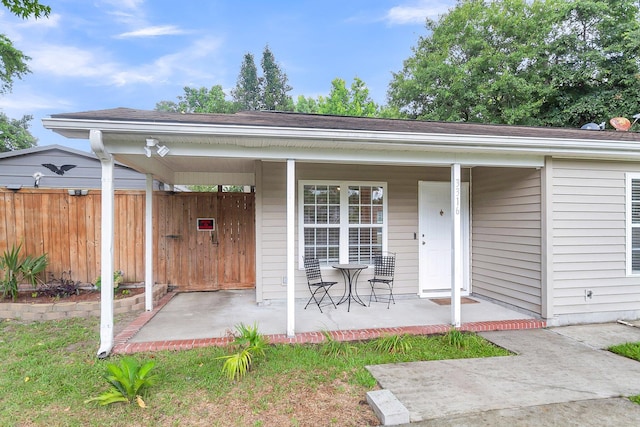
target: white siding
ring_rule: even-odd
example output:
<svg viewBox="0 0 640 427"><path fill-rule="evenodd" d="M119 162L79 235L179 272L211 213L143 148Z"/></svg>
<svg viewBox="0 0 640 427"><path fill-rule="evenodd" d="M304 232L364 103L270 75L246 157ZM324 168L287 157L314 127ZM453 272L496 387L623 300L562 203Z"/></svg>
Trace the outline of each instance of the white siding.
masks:
<svg viewBox="0 0 640 427"><path fill-rule="evenodd" d="M472 181L472 293L492 298L537 314L541 314L542 276L541 243L541 182L540 171L532 169L490 168L473 168Z"/></svg>
<svg viewBox="0 0 640 427"><path fill-rule="evenodd" d="M296 162L296 180L339 180L387 182L388 202L388 250L397 254L396 277L394 288L394 294L418 294L418 242L415 237L418 232L418 181L450 181L450 168L393 167L343 164L315 164ZM263 180L262 197L261 233L262 237L261 258L256 261L262 264L262 277L256 280L262 280L263 299L286 298L286 287L281 283L286 273L286 219L285 215L286 189L286 163L263 162L262 167ZM296 298L306 298L309 294L303 270L298 268L296 278ZM343 280L338 271L329 268L323 271L324 278L338 280L341 285L334 287L335 295L342 295L342 286ZM368 296L366 280L371 277L373 272L365 270L360 276L358 288L363 294ZM296 246L298 241L297 214L296 216ZM300 253L296 247L296 257ZM462 176L468 178L468 173Z"/></svg>
<svg viewBox="0 0 640 427"><path fill-rule="evenodd" d="M626 277L626 266L625 173L630 172L640 172L640 165L633 163L554 160L552 173L553 181L551 198L552 220L552 241L553 255L551 268L553 276L554 314L561 324L579 321L602 321L625 317L622 313L640 310L640 277ZM592 298L585 298L585 291L592 291Z"/></svg>

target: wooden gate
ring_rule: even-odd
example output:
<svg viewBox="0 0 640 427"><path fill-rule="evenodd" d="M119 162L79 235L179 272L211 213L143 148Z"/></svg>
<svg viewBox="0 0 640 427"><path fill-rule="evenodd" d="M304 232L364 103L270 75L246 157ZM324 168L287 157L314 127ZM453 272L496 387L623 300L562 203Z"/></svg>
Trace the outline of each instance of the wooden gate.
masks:
<svg viewBox="0 0 640 427"><path fill-rule="evenodd" d="M156 276L165 278L167 283L176 285L180 291L196 291L251 288L255 287L255 193L229 193L219 192L217 193L190 193L156 194L154 202L155 234ZM215 218L215 231L197 231L197 218Z"/></svg>

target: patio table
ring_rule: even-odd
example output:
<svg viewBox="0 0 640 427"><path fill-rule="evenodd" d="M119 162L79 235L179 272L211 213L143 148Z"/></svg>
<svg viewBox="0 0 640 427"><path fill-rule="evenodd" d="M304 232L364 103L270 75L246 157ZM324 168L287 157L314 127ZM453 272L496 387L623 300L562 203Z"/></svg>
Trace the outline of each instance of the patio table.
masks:
<svg viewBox="0 0 640 427"><path fill-rule="evenodd" d="M347 302L348 306L348 313L350 310L350 306L351 300L364 306L366 306L357 293L357 279L362 270L367 269L369 265L359 264L353 264L333 264L330 266L341 271L345 281L345 292L337 305Z"/></svg>

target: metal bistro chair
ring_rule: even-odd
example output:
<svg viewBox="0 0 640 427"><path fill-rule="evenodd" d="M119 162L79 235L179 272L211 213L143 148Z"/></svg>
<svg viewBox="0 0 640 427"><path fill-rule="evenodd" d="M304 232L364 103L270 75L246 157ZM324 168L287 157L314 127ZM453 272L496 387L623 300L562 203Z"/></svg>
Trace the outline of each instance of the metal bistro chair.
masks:
<svg viewBox="0 0 640 427"><path fill-rule="evenodd" d="M330 288L339 282L323 281L318 258L312 258L304 257L304 266L309 289L311 293L311 296L305 307L305 310L311 302L314 301L322 314L322 306L332 305L336 308L335 304L329 293ZM330 302L323 304L322 303L326 296L328 297ZM319 293L321 296L319 300L318 297Z"/></svg>
<svg viewBox="0 0 640 427"><path fill-rule="evenodd" d="M387 302L387 308L389 308L391 302L395 303L393 295L393 288L395 265L395 254L390 253L383 255L374 255L374 277L368 280L371 286L371 292L369 302L369 307L373 298L376 302Z"/></svg>

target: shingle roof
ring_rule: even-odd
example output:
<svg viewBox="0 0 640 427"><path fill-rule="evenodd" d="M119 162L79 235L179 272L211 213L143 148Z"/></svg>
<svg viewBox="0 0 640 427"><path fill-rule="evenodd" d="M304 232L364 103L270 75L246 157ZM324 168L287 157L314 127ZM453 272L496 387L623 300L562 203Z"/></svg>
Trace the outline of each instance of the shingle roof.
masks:
<svg viewBox="0 0 640 427"><path fill-rule="evenodd" d="M466 122L444 122L338 116L269 111L249 111L232 114L214 114L176 113L124 108L109 109L71 113L53 114L51 118L119 122L174 123L273 127L315 129L330 129L408 133L516 137L626 141L640 141L640 133L613 131L595 131L567 128L535 127L470 123Z"/></svg>

